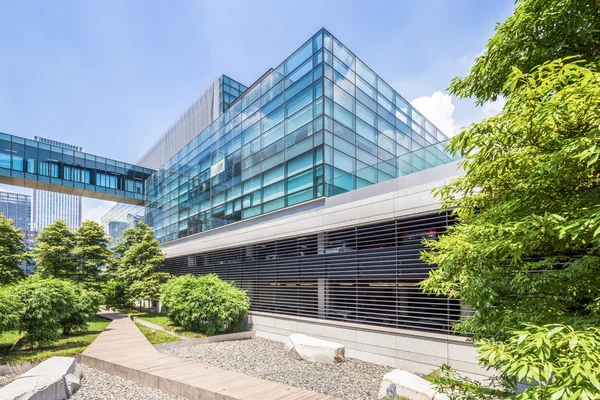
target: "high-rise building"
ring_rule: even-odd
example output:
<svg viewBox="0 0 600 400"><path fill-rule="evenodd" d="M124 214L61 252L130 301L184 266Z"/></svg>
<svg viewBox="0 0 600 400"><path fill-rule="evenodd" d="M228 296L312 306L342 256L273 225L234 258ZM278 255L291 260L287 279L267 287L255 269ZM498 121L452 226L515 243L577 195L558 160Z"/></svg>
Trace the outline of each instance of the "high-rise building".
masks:
<svg viewBox="0 0 600 400"><path fill-rule="evenodd" d="M81 225L82 219L82 197L80 196L35 189L33 191L32 214L32 229L38 232L57 220L64 220L71 229L76 229ZM57 147L73 151L80 152L85 150L81 147L69 144L42 137L34 136L35 141L47 146L49 151Z"/></svg>

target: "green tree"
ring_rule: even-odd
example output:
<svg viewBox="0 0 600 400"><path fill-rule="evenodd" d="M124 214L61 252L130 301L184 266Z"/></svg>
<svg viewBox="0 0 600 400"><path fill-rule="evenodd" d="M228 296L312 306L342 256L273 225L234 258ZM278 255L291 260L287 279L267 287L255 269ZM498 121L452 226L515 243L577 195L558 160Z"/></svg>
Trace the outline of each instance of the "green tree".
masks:
<svg viewBox="0 0 600 400"><path fill-rule="evenodd" d="M0 286L16 282L21 279L24 275L19 266L20 262L24 261L24 254L26 249L24 244L23 237L19 229L15 228L12 220L6 218L0 213Z"/></svg>
<svg viewBox="0 0 600 400"><path fill-rule="evenodd" d="M73 251L77 268L77 273L73 278L78 281L82 282L88 288L99 288L99 284L103 281L102 276L102 268L110 263L113 257L112 253L108 247L109 239L101 225L94 221L86 220L82 224L76 231L74 237L75 245Z"/></svg>
<svg viewBox="0 0 600 400"><path fill-rule="evenodd" d="M423 255L427 261L438 266L423 284L426 290L456 297L475 310L474 315L458 324L460 330L474 332L477 337L504 338L509 329L518 328L521 323L541 324L569 322L576 318L596 318L600 296L600 74L582 66L560 60L547 63L527 75L515 68L506 85L511 88L506 105L500 114L472 126L452 139L449 146L451 151L462 155L465 173L437 192L446 208L453 208L460 222L438 241L427 244L432 251Z"/></svg>
<svg viewBox="0 0 600 400"><path fill-rule="evenodd" d="M47 278L51 277L70 278L76 274L76 261L73 252L75 245L75 239L74 234L64 221L58 220L48 226L41 231L36 239L36 243L32 251L33 257L36 264L36 272L40 277Z"/></svg>
<svg viewBox="0 0 600 400"><path fill-rule="evenodd" d="M124 238L118 242L114 250L117 260L117 267L115 273L117 280L121 282L125 285L127 291L133 299L148 300L157 300L160 296L162 283L166 282L169 278L170 274L157 271L163 264L165 257L162 251L151 227L143 223L139 223L135 228L131 228L124 231Z"/></svg>
<svg viewBox="0 0 600 400"><path fill-rule="evenodd" d="M505 84L514 66L524 72L530 72L535 67L548 61L573 56L577 56L590 63L597 63L600 57L600 2L596 0L517 0L514 13L502 23L497 25L495 34L487 43L484 53L475 59L475 63L468 76L455 78L449 88L450 92L460 97L476 97L478 104L495 99L501 95L506 96L513 88Z"/></svg>

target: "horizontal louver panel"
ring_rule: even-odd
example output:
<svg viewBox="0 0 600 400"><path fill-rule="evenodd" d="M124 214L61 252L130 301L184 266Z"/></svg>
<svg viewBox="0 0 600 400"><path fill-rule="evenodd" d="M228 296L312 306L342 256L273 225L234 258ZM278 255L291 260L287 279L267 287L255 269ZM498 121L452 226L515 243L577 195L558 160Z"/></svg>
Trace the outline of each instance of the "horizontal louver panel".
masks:
<svg viewBox="0 0 600 400"><path fill-rule="evenodd" d="M427 277L430 267L420 260L420 252L424 250L423 238L434 239L445 231L452 218L446 213L415 218L389 221L288 239L249 245L182 257L170 258L165 261L164 270L177 275L217 273L224 280L233 281L250 295L253 310L409 329L450 332L452 323L460 317L459 301L440 296L431 296L423 293L418 286L419 282Z"/></svg>

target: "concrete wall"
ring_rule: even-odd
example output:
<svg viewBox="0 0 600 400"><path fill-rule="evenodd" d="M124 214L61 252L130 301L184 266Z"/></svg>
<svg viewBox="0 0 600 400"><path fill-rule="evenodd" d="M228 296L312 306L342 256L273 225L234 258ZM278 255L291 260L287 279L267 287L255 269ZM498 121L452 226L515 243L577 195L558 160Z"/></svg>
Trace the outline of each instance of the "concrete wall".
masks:
<svg viewBox="0 0 600 400"><path fill-rule="evenodd" d="M437 369L444 363L454 368L460 375L483 381L491 374L476 362L476 348L463 337L443 334L396 329L333 321L260 312L250 312L249 320L258 337L284 342L290 334L299 333L343 344L346 349L346 356L369 362L403 369L417 373L427 374Z"/></svg>

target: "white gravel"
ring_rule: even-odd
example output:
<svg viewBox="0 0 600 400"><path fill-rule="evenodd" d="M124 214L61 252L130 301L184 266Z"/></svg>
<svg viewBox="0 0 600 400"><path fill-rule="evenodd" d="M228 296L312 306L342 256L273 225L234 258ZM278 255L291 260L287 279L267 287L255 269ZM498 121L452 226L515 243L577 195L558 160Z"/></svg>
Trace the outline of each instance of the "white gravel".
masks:
<svg viewBox="0 0 600 400"><path fill-rule="evenodd" d="M70 399L81 400L113 400L117 399L122 400L183 400L183 398L165 393L156 389L146 387L110 374L91 368L81 365L83 372L81 387Z"/></svg>
<svg viewBox="0 0 600 400"><path fill-rule="evenodd" d="M282 343L259 338L255 338L247 340L220 342L175 349L165 349L161 352L257 377L350 400L359 400L376 399L379 386L383 376L393 368L365 362L349 358L342 364L333 365L294 360L286 354Z"/></svg>

